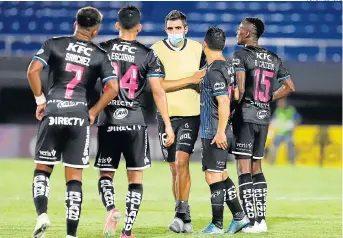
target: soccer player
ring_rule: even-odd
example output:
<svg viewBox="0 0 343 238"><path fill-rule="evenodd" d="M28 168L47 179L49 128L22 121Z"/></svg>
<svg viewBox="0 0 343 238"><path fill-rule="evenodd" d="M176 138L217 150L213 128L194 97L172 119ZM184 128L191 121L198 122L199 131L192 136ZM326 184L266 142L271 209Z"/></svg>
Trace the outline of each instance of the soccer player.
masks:
<svg viewBox="0 0 343 238"><path fill-rule="evenodd" d="M265 28L264 22L257 18L245 18L241 23L237 32L237 43L245 46L234 53L233 62L236 72L240 97L233 121L233 128L236 139L235 147L232 152L236 155L238 166L240 199L241 198L245 212L250 220L250 226L242 230L246 232L267 232L267 227L265 219L266 209L267 185L261 166L262 159L263 159L270 118L270 105L272 101L285 97L295 90L290 74L278 56L272 52L259 46L258 40L263 33ZM276 91L272 93L273 85L277 82L281 82L282 86ZM254 211L256 208L256 217Z"/></svg>
<svg viewBox="0 0 343 238"><path fill-rule="evenodd" d="M34 202L38 216L36 226L32 236L36 238L45 237L45 231L50 225L50 221L47 215L47 208L50 189L49 180L55 164L59 163L62 157L65 168L66 192L65 204L67 211L66 219L67 231L67 237L71 238L76 236L81 210L82 198L82 169L89 167L89 150L90 128L99 112L118 94L118 87L117 76L105 51L91 41L97 35L103 15L96 9L91 7L85 7L77 11L74 36L55 37L47 40L34 57L28 69L27 76L37 104L36 117L40 122L37 139L35 161L36 165L34 173L32 192ZM95 106L88 111L87 103L88 99L86 95L93 89L99 77L107 89ZM45 66L49 66L48 94L46 99L43 93L40 78L40 74Z"/></svg>
<svg viewBox="0 0 343 238"><path fill-rule="evenodd" d="M197 139L200 123L200 103L199 84L205 74L205 70L198 70L206 67L206 61L205 56L202 52L202 45L185 37L188 31L186 14L176 10L172 10L165 18L165 28L168 38L157 42L152 47L155 51L165 67L166 76L162 83L163 87L167 93L168 107L173 129L176 135L176 142L171 147L167 148L165 142L166 131L163 122L159 113L157 115L159 133L162 152L165 160L169 163L172 174L172 190L176 204L175 210L176 212L173 222L169 227L170 230L177 233L184 232L189 233L194 231L191 222L190 210L188 202L191 184L189 168L189 158L193 151L195 143Z"/></svg>
<svg viewBox="0 0 343 238"><path fill-rule="evenodd" d="M205 178L210 188L211 194L212 216L212 222L200 233L205 234L223 234L223 217L225 197L228 197L227 203L233 215L233 219L227 233L235 233L240 230L250 222L245 215L239 202L235 186L231 179L222 173L226 168L226 163L228 151L228 134L232 138L231 126L229 122L230 108L230 102L229 93L232 93L232 88L234 84L234 69L231 63L227 62L222 52L225 46L226 35L220 28L214 27L210 27L206 33L203 45L205 54L207 59L207 74L201 84L201 118L200 133L202 144L202 165L205 172Z"/></svg>
<svg viewBox="0 0 343 238"><path fill-rule="evenodd" d="M163 120L166 130L166 146L170 146L174 141L175 136L172 128L168 113L166 94L161 85L161 81L164 77L164 68L154 51L140 43L136 39L138 34L142 29L140 22L141 12L134 6L125 6L118 11L118 21L115 25L116 29L119 30L119 37L100 44L107 50L113 65L116 69L120 78L119 94L100 114L98 122L98 151L95 163L95 167L99 168L100 174L98 185L99 193L103 203L108 212L108 216L103 235L105 237L114 237L118 220L120 215L114 204L115 191L113 184L113 177L115 172L118 167L121 155L122 153L126 160L126 164L128 180L128 191L126 199L126 213L125 224L120 237L134 237L131 231L139 210L143 194L143 187L142 182L143 174L143 170L151 166L147 128L143 115L144 105L142 105L142 95L147 85L147 81L149 80L155 102Z"/></svg>

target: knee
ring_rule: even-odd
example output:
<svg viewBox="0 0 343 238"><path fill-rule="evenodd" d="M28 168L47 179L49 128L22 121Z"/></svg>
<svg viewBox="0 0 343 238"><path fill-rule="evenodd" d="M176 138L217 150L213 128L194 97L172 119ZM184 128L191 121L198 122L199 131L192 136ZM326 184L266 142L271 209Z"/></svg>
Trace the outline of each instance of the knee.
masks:
<svg viewBox="0 0 343 238"><path fill-rule="evenodd" d="M263 173L261 165L261 160L254 160L252 168L252 175L257 175L255 174Z"/></svg>
<svg viewBox="0 0 343 238"><path fill-rule="evenodd" d="M182 159L177 159L175 165L177 171L183 170L188 168L189 161L188 159L180 158Z"/></svg>
<svg viewBox="0 0 343 238"><path fill-rule="evenodd" d="M176 177L176 168L175 163L170 163L170 170L171 172L173 177Z"/></svg>
<svg viewBox="0 0 343 238"><path fill-rule="evenodd" d="M131 184L142 184L143 176L143 172L142 170L139 170L135 171L129 171L127 172L128 178L128 183Z"/></svg>
<svg viewBox="0 0 343 238"><path fill-rule="evenodd" d="M102 177L109 178L113 179L114 173L115 172L104 171L100 171L99 176L99 178L104 178Z"/></svg>
<svg viewBox="0 0 343 238"><path fill-rule="evenodd" d="M238 175L244 174L251 173L251 161L250 157L245 156L241 156L237 158L237 167Z"/></svg>
<svg viewBox="0 0 343 238"><path fill-rule="evenodd" d="M222 177L222 173L217 172L213 172L205 171L205 179L208 185L218 182L222 181L223 180Z"/></svg>

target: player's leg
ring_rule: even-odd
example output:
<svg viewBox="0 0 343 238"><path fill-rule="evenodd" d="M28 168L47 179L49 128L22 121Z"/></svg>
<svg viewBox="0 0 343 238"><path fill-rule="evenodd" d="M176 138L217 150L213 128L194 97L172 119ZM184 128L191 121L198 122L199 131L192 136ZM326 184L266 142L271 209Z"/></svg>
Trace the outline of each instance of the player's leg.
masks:
<svg viewBox="0 0 343 238"><path fill-rule="evenodd" d="M176 167L176 185L177 183L176 197L177 197L175 210L176 210L175 218L173 222L174 223L176 222L175 219L179 219L184 223L182 231L176 230L171 225L170 229L175 232L182 232L189 233L193 232L193 228L191 224L190 206L188 202L191 184L191 180L189 168L189 161L190 157L193 152L195 143L197 139L200 123L200 117L190 117L188 118L184 118L180 120L180 124L178 126L176 136L177 136L176 147L176 159L175 163Z"/></svg>
<svg viewBox="0 0 343 238"><path fill-rule="evenodd" d="M234 147L233 152L237 161L237 167L239 187L239 192L245 214L247 215L250 220L250 226L254 226L255 222L254 202L253 197L253 184L251 170L251 158L253 150L254 135L253 124L244 122L234 125L235 143Z"/></svg>
<svg viewBox="0 0 343 238"><path fill-rule="evenodd" d="M121 237L124 238L134 237L132 231L133 226L138 214L142 200L143 196L143 186L142 182L143 178L143 169L151 167L151 163L149 145L148 135L147 128L142 126L136 126L136 130L126 131L127 137L123 138L127 144L123 149L123 153L126 161L127 172L128 182L128 192L126 198L126 214L124 227L122 231Z"/></svg>
<svg viewBox="0 0 343 238"><path fill-rule="evenodd" d="M254 198L256 213L256 222L258 223L259 231L262 232L266 232L267 230L266 220L267 190L267 183L265 177L263 173L261 163L262 165L262 160L264 156L264 152L265 144L268 132L268 126L262 125L254 125L257 137L254 144L253 158L252 171L253 182L254 192Z"/></svg>
<svg viewBox="0 0 343 238"><path fill-rule="evenodd" d="M116 209L115 202L115 188L113 182L114 173L118 167L120 159L122 143L121 142L123 138L121 132L113 131L111 126L107 127L98 127L98 150L94 166L95 168L99 169L98 191L101 198L103 204L108 213L106 222L104 228L103 233L103 237L114 237L116 230L120 217L120 213L118 209Z"/></svg>
<svg viewBox="0 0 343 238"><path fill-rule="evenodd" d="M35 158L34 160L36 164L33 177L32 190L32 194L35 207L38 215L36 225L33 233L33 237L36 238L45 237L44 233L50 226L50 222L49 218L47 214L48 202L50 190L50 176L53 170L53 166L59 162L61 157L59 148L57 147L56 134L57 132L55 127L47 125L49 121L46 116L41 122L39 127L35 152Z"/></svg>
<svg viewBox="0 0 343 238"><path fill-rule="evenodd" d="M90 133L90 127L87 113L74 113L68 116L80 118L80 121L83 121L82 125L65 126L64 142L64 146L62 150L63 164L65 167L66 193L65 205L67 212L66 220L67 230L67 237L71 238L76 236L82 205L83 198L82 189L82 175L83 169L89 167L89 155Z"/></svg>
<svg viewBox="0 0 343 238"><path fill-rule="evenodd" d="M276 135L273 140L272 145L270 156L270 163L273 164L274 164L277 158L277 153L280 145L283 141L283 136L279 135Z"/></svg>
<svg viewBox="0 0 343 238"><path fill-rule="evenodd" d="M296 160L295 147L294 149L293 134L291 133L287 135L286 136L287 150L288 160L289 164L294 165Z"/></svg>
<svg viewBox="0 0 343 238"><path fill-rule="evenodd" d="M212 219L211 223L204 229L202 230L201 234L224 234L223 227L224 203L226 194L225 185L223 178L222 172L226 167L226 160L227 152L218 148L215 144L211 145L211 139L202 139L202 166L205 173L205 179L208 185L209 185L211 197Z"/></svg>

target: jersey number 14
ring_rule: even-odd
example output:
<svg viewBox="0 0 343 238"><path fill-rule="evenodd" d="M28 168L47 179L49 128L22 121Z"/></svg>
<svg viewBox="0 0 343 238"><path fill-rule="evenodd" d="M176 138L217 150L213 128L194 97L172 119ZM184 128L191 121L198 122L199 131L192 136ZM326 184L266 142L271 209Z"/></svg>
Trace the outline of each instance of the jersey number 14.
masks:
<svg viewBox="0 0 343 238"><path fill-rule="evenodd" d="M127 89L128 89L128 98L131 99L135 98L135 92L137 91L138 87L138 83L137 83L139 67L136 65L131 65L129 68L121 78L120 81L120 88ZM112 64L113 68L117 71L118 75L120 75L119 68L118 64L116 62L112 62Z"/></svg>

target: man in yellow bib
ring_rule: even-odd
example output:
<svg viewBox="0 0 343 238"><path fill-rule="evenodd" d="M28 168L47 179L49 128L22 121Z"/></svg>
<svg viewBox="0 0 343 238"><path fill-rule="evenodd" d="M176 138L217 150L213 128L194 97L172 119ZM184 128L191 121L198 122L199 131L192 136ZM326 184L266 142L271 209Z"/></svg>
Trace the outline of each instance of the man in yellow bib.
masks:
<svg viewBox="0 0 343 238"><path fill-rule="evenodd" d="M200 103L199 84L205 75L206 59L202 49L202 45L198 42L185 38L188 30L186 14L173 9L165 18L165 28L168 38L157 42L152 47L165 67L165 78L162 82L163 87L167 93L168 109L175 135L175 143L168 148L164 146L166 136L162 119L157 112L160 141L164 158L169 163L173 178L172 187L173 194L176 201L176 205L175 209L176 213L173 221L169 228L172 231L178 233L184 232L189 233L193 232L188 201L191 183L189 168L189 158L193 151L195 143L197 139L200 123Z"/></svg>

